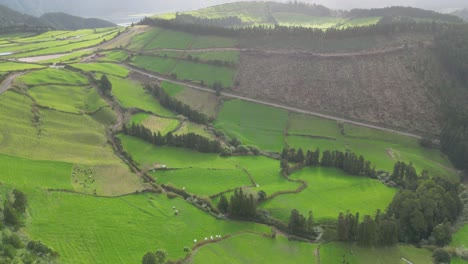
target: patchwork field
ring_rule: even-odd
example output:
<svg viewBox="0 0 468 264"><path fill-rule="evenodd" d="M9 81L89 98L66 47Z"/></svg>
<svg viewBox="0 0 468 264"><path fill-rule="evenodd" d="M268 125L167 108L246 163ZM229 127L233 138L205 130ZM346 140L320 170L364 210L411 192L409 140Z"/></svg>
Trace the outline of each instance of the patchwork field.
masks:
<svg viewBox="0 0 468 264"><path fill-rule="evenodd" d="M160 132L162 135L166 135L166 134L175 130L180 126L180 124L179 120L175 119L163 118L156 116L144 113L141 113L134 115L131 120L130 123L140 124L151 130L151 131L156 133Z"/></svg>
<svg viewBox="0 0 468 264"><path fill-rule="evenodd" d="M89 72L94 72L106 74L124 78L128 76L129 72L130 71L126 68L115 64L109 63L84 63L80 64L73 64L72 66L81 70Z"/></svg>
<svg viewBox="0 0 468 264"><path fill-rule="evenodd" d="M288 114L286 111L275 108L238 100L232 100L224 103L222 108L215 123L215 127L224 131L228 136L237 138L245 145L252 145L257 146L264 150L271 151L275 151L279 152L284 146L284 139L283 135L287 122Z"/></svg>
<svg viewBox="0 0 468 264"><path fill-rule="evenodd" d="M38 71L34 71L19 77L15 81L16 83L21 84L25 84L29 86L56 84L71 85L88 85L88 80L82 74L78 73L65 69L48 68L43 70Z"/></svg>
<svg viewBox="0 0 468 264"><path fill-rule="evenodd" d="M396 190L385 186L379 181L370 179L366 177L359 177L348 175L336 169L316 168L306 168L294 174L290 178L303 180L307 182L308 186L305 190L297 194L289 194L279 196L263 204L262 207L271 212L274 217L287 221L292 209L296 209L305 214L309 211L313 212L316 219L320 221L323 220L336 219L339 213L349 211L353 213L358 212L362 215L373 215L379 209L384 210L392 200Z"/></svg>

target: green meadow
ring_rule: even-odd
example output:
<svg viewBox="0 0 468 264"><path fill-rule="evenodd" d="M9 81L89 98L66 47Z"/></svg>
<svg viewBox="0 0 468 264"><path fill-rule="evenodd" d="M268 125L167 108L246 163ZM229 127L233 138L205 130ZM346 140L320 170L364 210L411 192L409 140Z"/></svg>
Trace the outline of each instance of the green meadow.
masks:
<svg viewBox="0 0 468 264"><path fill-rule="evenodd" d="M171 58L166 58L151 56L136 56L132 58L132 64L141 68L163 74L169 74L177 63L177 61Z"/></svg>
<svg viewBox="0 0 468 264"><path fill-rule="evenodd" d="M72 85L87 85L88 81L85 76L79 73L74 72L66 69L54 68L48 68L43 70L38 71L34 71L19 77L14 81L17 83L22 83L30 86L55 84Z"/></svg>
<svg viewBox="0 0 468 264"><path fill-rule="evenodd" d="M284 138L283 134L287 123L288 115L287 111L271 107L243 101L239 100L233 100L225 102L214 124L216 128L222 130L231 137L236 137L245 145L252 145L257 146L263 150L280 152L284 145Z"/></svg>
<svg viewBox="0 0 468 264"><path fill-rule="evenodd" d="M232 87L234 81L235 71L234 69L226 67L216 66L206 64L180 60L174 67L171 72L171 74L176 74L178 79L191 81L199 83L203 83L207 85L212 86L216 82L220 82L223 87Z"/></svg>
<svg viewBox="0 0 468 264"><path fill-rule="evenodd" d="M468 248L468 224L465 224L462 228L455 233L452 238L452 241L451 245L456 247L461 246Z"/></svg>
<svg viewBox="0 0 468 264"><path fill-rule="evenodd" d="M182 126L174 132L175 135L179 135L191 133L197 134L210 139L214 140L215 136L207 131L205 126L194 123L192 122L186 121L184 122L183 122Z"/></svg>
<svg viewBox="0 0 468 264"><path fill-rule="evenodd" d="M126 51L120 50L111 50L113 51L108 51L100 53L100 54L104 55L104 57L99 59L101 61L120 62L126 61L129 56L129 55Z"/></svg>
<svg viewBox="0 0 468 264"><path fill-rule="evenodd" d="M81 70L89 72L94 72L106 74L124 78L128 76L129 72L130 71L126 68L112 63L82 63L78 64L73 64L72 66Z"/></svg>
<svg viewBox="0 0 468 264"><path fill-rule="evenodd" d="M318 167L320 168L306 168L293 174L290 178L303 180L307 182L308 186L305 190L297 194L289 194L279 196L262 204L262 208L266 209L271 212L274 217L287 221L292 209L296 209L306 215L308 211L312 211L315 218L319 221L332 219L336 219L339 213L349 211L353 213L359 212L361 216L368 215L374 215L377 209L385 210L387 206L392 200L397 189L387 187L379 181L370 179L366 177L360 177L348 175L338 170Z"/></svg>
<svg viewBox="0 0 468 264"><path fill-rule="evenodd" d="M168 110L162 107L156 99L143 88L141 84L135 81L120 78L112 76L109 76L109 80L111 81L112 85L112 93L117 99L123 107L128 108L135 108L147 111L149 111L162 116L172 117L175 115Z"/></svg>
<svg viewBox="0 0 468 264"><path fill-rule="evenodd" d="M39 69L44 68L44 66L36 64L21 63L11 62L0 62L0 72L8 72L19 71L35 69Z"/></svg>
<svg viewBox="0 0 468 264"><path fill-rule="evenodd" d="M144 113L140 113L133 116L132 115L131 123L140 124L151 130L152 132L156 133L160 132L162 135L166 135L166 134L175 130L180 126L180 121L177 119L162 118L160 117Z"/></svg>

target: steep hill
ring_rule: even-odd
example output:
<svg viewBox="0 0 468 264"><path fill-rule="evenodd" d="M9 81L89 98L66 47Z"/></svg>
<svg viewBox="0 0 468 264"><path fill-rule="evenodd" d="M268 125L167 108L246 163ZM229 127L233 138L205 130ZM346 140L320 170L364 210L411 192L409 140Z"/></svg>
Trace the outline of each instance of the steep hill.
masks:
<svg viewBox="0 0 468 264"><path fill-rule="evenodd" d="M240 19L241 23L231 24L221 24L221 26L229 26L270 25L301 26L323 28L329 28L333 27L337 28L375 24L380 20L387 21L412 20L416 22L425 21L431 21L453 23L462 23L461 19L455 16L411 7L393 7L370 9L354 9L350 11L338 11L330 9L322 5L312 4L308 4L297 2L284 3L272 2L235 2L183 13L160 15L158 17L169 19L175 18L185 23L191 22L186 16L191 16L200 20L191 19L193 23L209 24L210 20L236 17Z"/></svg>
<svg viewBox="0 0 468 264"><path fill-rule="evenodd" d="M91 28L99 28L112 27L116 25L104 20L93 18L84 18L63 13L48 13L41 16L40 20L54 28L58 30L73 30Z"/></svg>
<svg viewBox="0 0 468 264"><path fill-rule="evenodd" d="M0 4L0 32L13 32L28 31L32 32L43 31L52 29L63 30L72 30L94 28L112 27L116 25L104 20L91 18L87 19L70 15L63 13L49 13L44 15L39 18L25 14L20 13Z"/></svg>

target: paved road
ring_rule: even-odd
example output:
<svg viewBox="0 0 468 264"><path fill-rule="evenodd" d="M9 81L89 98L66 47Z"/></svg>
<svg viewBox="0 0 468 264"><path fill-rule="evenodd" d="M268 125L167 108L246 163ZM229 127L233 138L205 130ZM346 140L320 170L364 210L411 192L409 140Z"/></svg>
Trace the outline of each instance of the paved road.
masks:
<svg viewBox="0 0 468 264"><path fill-rule="evenodd" d="M359 126L365 127L398 134L419 139L421 139L421 136L414 134L396 130L373 125L351 120L306 110L274 103L264 101L250 98L229 93L222 92L222 95L228 97L242 100L252 102L283 109L294 112L299 113L320 117L328 119L342 122ZM163 81L169 81L195 89L211 93L215 93L214 90L185 82L172 80L172 79L156 74L146 72L126 64L120 64L123 66L133 71L149 77Z"/></svg>
<svg viewBox="0 0 468 264"><path fill-rule="evenodd" d="M0 84L0 95L7 91L10 87L15 78L16 78L21 75L25 73L22 72L20 73L16 73L9 76Z"/></svg>

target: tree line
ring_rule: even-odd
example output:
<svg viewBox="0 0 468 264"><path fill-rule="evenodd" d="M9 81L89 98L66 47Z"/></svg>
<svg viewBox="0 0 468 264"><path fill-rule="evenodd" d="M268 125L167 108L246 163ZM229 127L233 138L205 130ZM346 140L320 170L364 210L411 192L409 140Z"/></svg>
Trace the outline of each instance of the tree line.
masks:
<svg viewBox="0 0 468 264"><path fill-rule="evenodd" d="M288 162L300 163L306 166L316 166L331 167L339 169L351 175L364 176L372 178L376 178L377 174L374 166L372 166L370 161L366 161L362 155L358 156L354 153L350 152L345 152L336 150L332 151L328 150L321 153L319 149L312 151L308 150L305 155L301 147L297 151L293 148L284 148L281 154L281 167L284 171L288 169Z"/></svg>
<svg viewBox="0 0 468 264"><path fill-rule="evenodd" d="M245 194L241 188L237 188L232 195L229 200L223 195L221 196L217 206L218 210L222 213L227 214L231 217L236 218L254 218L256 215L257 204L257 200L254 198L253 194Z"/></svg>
<svg viewBox="0 0 468 264"><path fill-rule="evenodd" d="M199 124L208 125L208 117L204 114L197 111L193 109L188 105L183 103L167 94L164 89L157 85L148 85L144 86L146 90L150 91L153 96L159 101L162 106L177 113L185 116L191 121Z"/></svg>
<svg viewBox="0 0 468 264"><path fill-rule="evenodd" d="M185 134L181 135L174 135L173 133L169 133L163 136L160 132L156 133L145 127L143 125L132 123L132 126L124 126L122 132L127 135L137 137L145 141L157 146L168 146L181 147L190 149L198 151L204 153L221 153L222 149L220 142L216 140L211 140L199 135L192 133Z"/></svg>
<svg viewBox="0 0 468 264"><path fill-rule="evenodd" d="M442 178L429 179L425 174L419 176L415 186L411 185L408 187L403 184L401 189L393 198L385 213L378 211L374 217L366 215L361 223L359 223L359 213L354 214L348 213L340 213L337 220L336 239L340 241L356 241L363 246L390 246L399 242L431 244L441 246L448 245L451 241L450 223L453 223L461 212L463 206L458 195L458 185ZM397 163L394 170L398 175L392 177L400 178L402 174L411 175L416 171L411 164Z"/></svg>

